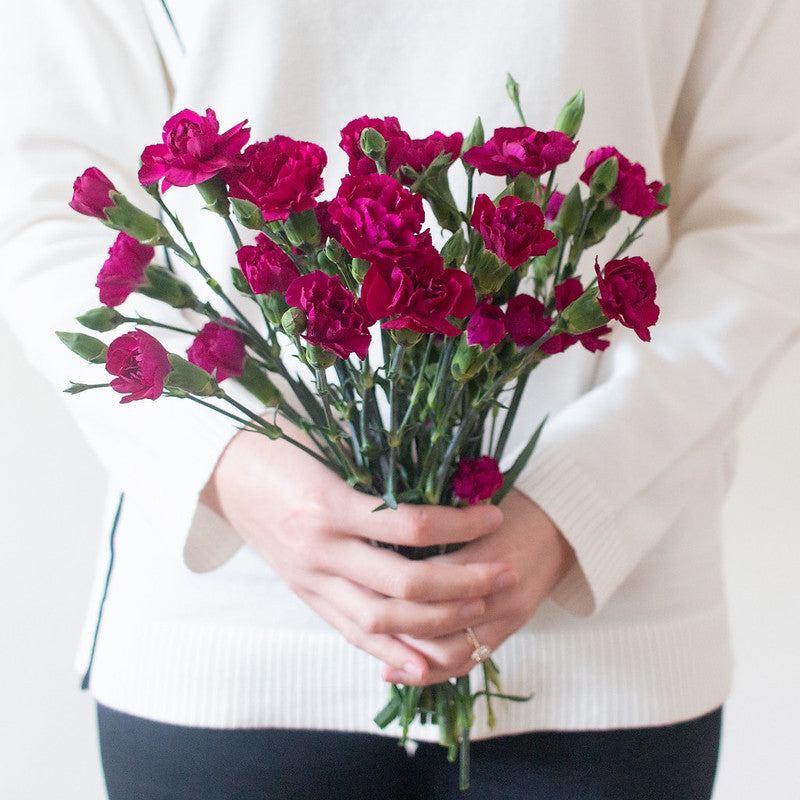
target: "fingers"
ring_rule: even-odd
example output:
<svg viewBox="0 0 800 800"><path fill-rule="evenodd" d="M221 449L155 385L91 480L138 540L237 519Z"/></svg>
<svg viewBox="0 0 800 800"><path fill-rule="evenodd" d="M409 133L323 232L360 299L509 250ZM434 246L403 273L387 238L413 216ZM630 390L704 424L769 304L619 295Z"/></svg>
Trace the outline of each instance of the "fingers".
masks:
<svg viewBox="0 0 800 800"><path fill-rule="evenodd" d="M318 614L341 633L349 643L381 660L391 669L395 669L422 685L426 683L430 669L426 659L415 649L400 639L387 634L368 634L325 598L313 592L303 589L298 589L296 594Z"/></svg>
<svg viewBox="0 0 800 800"><path fill-rule="evenodd" d="M503 513L494 505L477 505L464 508L402 504L396 509L375 510L380 504L380 500L348 488L348 502L341 504L337 524L340 530L362 538L377 540L385 543L417 547L467 542L478 538L497 528L502 523Z"/></svg>
<svg viewBox="0 0 800 800"><path fill-rule="evenodd" d="M347 617L366 635L385 634L404 634L412 637L437 638L459 631L481 619L486 609L485 601L478 599L446 602L418 603L384 597L347 580L335 577L322 577L315 584L315 593L325 597L340 613Z"/></svg>
<svg viewBox="0 0 800 800"><path fill-rule="evenodd" d="M410 601L431 603L463 599L479 598L515 585L518 580L517 572L507 563L502 562L457 564L427 560L414 562L393 551L371 545L355 538L341 539L336 548L327 551L325 563L318 565L321 570L337 574L387 597Z"/></svg>

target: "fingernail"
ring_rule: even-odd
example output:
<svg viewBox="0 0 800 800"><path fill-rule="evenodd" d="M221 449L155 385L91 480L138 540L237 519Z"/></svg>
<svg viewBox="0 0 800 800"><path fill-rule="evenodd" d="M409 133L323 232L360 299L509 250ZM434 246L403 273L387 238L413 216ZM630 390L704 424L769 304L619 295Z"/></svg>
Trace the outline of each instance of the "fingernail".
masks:
<svg viewBox="0 0 800 800"><path fill-rule="evenodd" d="M481 599L464 604L459 610L459 618L465 621L471 621L485 612L485 603Z"/></svg>
<svg viewBox="0 0 800 800"><path fill-rule="evenodd" d="M514 571L506 570L497 577L494 585L497 590L500 590L510 588L518 583L518 577Z"/></svg>
<svg viewBox="0 0 800 800"><path fill-rule="evenodd" d="M385 681L398 684L406 684L414 682L419 683L422 679L422 670L416 665L410 662L403 665L403 669L391 669L386 671L383 677Z"/></svg>

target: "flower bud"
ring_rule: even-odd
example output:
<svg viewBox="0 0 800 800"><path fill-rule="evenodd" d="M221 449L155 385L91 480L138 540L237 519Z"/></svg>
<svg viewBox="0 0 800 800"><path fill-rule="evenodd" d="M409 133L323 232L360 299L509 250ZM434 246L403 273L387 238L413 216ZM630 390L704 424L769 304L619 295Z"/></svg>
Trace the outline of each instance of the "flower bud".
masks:
<svg viewBox="0 0 800 800"><path fill-rule="evenodd" d="M475 258L472 270L473 281L479 296L494 294L498 293L511 272L511 268L494 254L487 250L482 250Z"/></svg>
<svg viewBox="0 0 800 800"><path fill-rule="evenodd" d="M306 359L310 366L316 369L322 370L329 368L335 363L337 358L336 354L317 345L308 345L306 349Z"/></svg>
<svg viewBox="0 0 800 800"><path fill-rule="evenodd" d="M114 329L124 322L126 319L113 308L106 306L93 309L76 318L78 322L85 327L98 332L106 332Z"/></svg>
<svg viewBox="0 0 800 800"><path fill-rule="evenodd" d="M442 248L441 253L445 267L459 267L463 264L468 252L468 245L462 229L459 228L447 241Z"/></svg>
<svg viewBox="0 0 800 800"><path fill-rule="evenodd" d="M488 359L490 351L484 351L479 344L469 345L466 335L462 335L451 363L451 375L457 381L462 383L467 381L479 373Z"/></svg>
<svg viewBox="0 0 800 800"><path fill-rule="evenodd" d="M597 299L599 290L595 287L586 290L575 300L562 311L556 326L558 331L562 331L574 335L578 335L607 324L608 319L602 310Z"/></svg>
<svg viewBox="0 0 800 800"><path fill-rule="evenodd" d="M79 213L97 218L105 221L105 209L114 205L111 196L111 192L117 192L116 187L102 171L95 167L86 169L83 174L76 179L73 185L73 197L68 205Z"/></svg>
<svg viewBox="0 0 800 800"><path fill-rule="evenodd" d="M383 160L386 152L387 143L383 136L374 128L370 127L366 127L361 131L359 144L361 149L365 156L376 162Z"/></svg>
<svg viewBox="0 0 800 800"><path fill-rule="evenodd" d="M485 143L485 135L481 119L479 116L475 122L471 131L468 136L464 139L462 147L462 155L470 149L474 147L482 147ZM465 169L468 174L472 174L475 168L471 165L465 163Z"/></svg>
<svg viewBox="0 0 800 800"><path fill-rule="evenodd" d="M173 239L169 232L161 221L135 206L121 193L113 191L109 195L114 205L104 210L107 225L113 229L123 231L144 245L154 246L171 244Z"/></svg>
<svg viewBox="0 0 800 800"><path fill-rule="evenodd" d="M261 209L255 204L247 200L233 197L229 198L229 200L235 217L240 224L246 228L253 230L262 230L265 224L265 221Z"/></svg>
<svg viewBox="0 0 800 800"><path fill-rule="evenodd" d="M244 387L267 408L277 407L283 402L283 396L267 375L250 356L245 358L242 374L234 379Z"/></svg>
<svg viewBox="0 0 800 800"><path fill-rule="evenodd" d="M556 218L556 222L565 236L569 236L573 234L578 230L583 212L583 205L578 184L575 184L568 194L564 198Z"/></svg>
<svg viewBox="0 0 800 800"><path fill-rule="evenodd" d="M164 383L165 388L175 388L196 396L221 396L222 391L215 380L206 370L175 354L169 353L168 358L173 370L167 376Z"/></svg>
<svg viewBox="0 0 800 800"><path fill-rule="evenodd" d="M283 315L281 319L281 326L288 336L295 337L299 336L306 331L308 320L307 315L302 309L295 307L290 307Z"/></svg>
<svg viewBox="0 0 800 800"><path fill-rule="evenodd" d="M206 204L207 209L221 216L227 217L230 210L230 204L228 198L227 188L224 180L218 174L198 184L197 188Z"/></svg>
<svg viewBox="0 0 800 800"><path fill-rule="evenodd" d="M668 206L671 198L671 183L666 183L657 193L654 198L657 204ZM661 212L664 209L657 209L652 216Z"/></svg>
<svg viewBox="0 0 800 800"><path fill-rule="evenodd" d="M562 132L574 140L581 126L585 109L585 96L583 90L579 90L567 102L561 110L558 115L555 123L554 130Z"/></svg>
<svg viewBox="0 0 800 800"><path fill-rule="evenodd" d="M611 156L602 162L593 173L590 182L590 192L592 196L598 200L604 199L609 193L613 191L617 183L619 168L619 161L615 156Z"/></svg>
<svg viewBox="0 0 800 800"><path fill-rule="evenodd" d="M396 344L402 347L410 347L418 343L422 337L422 334L416 331L400 328L391 330L391 335Z"/></svg>
<svg viewBox="0 0 800 800"><path fill-rule="evenodd" d="M198 302L195 294L189 285L175 276L170 270L152 263L145 270L146 284L138 287L135 291L146 296L163 302L175 308L194 308Z"/></svg>
<svg viewBox="0 0 800 800"><path fill-rule="evenodd" d="M320 226L313 208L298 212L291 212L286 220L284 224L284 230L291 244L296 247L306 244L316 246L320 243L321 233Z"/></svg>
<svg viewBox="0 0 800 800"><path fill-rule="evenodd" d="M586 247L596 244L602 240L608 232L618 221L621 215L621 211L617 206L601 204L592 212L586 230L583 241Z"/></svg>
<svg viewBox="0 0 800 800"><path fill-rule="evenodd" d="M71 350L82 358L91 363L105 363L106 359L106 354L108 349L104 342L94 337L78 332L61 332L57 331L56 334L61 341Z"/></svg>

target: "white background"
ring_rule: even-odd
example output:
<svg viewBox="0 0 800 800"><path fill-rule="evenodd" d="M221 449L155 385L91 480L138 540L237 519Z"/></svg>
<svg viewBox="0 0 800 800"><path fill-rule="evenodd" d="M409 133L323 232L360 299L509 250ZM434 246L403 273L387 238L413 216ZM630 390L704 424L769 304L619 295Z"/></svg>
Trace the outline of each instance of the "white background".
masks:
<svg viewBox="0 0 800 800"><path fill-rule="evenodd" d="M1 437L0 484L0 617L2 636L0 671L0 797L12 800L99 800L104 797L90 698L78 690L79 678L73 671L72 660L88 597L99 536L103 474L64 410L69 396L58 397L23 360L8 329L0 323L0 433ZM772 375L741 431L741 465L727 510L726 559L737 667L734 691L727 708L720 770L714 800L800 800L800 770L797 765L798 721L800 717L800 594L797 590L800 555L797 515L800 508L800 347L795 347Z"/></svg>

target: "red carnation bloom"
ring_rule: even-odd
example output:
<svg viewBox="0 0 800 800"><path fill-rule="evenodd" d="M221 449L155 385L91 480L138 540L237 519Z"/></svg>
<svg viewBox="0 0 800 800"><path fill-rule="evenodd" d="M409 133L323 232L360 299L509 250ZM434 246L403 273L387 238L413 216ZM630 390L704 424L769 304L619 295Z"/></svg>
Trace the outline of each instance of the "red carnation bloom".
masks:
<svg viewBox="0 0 800 800"><path fill-rule="evenodd" d="M503 477L497 461L489 456L482 456L476 459L461 458L459 462L451 483L453 494L456 498L469 504L475 504L491 498L502 487Z"/></svg>
<svg viewBox="0 0 800 800"><path fill-rule="evenodd" d="M246 245L237 250L237 258L240 267L250 287L255 294L269 294L273 292L285 293L290 283L300 275L299 270L290 256L264 234L259 232L253 245Z"/></svg>
<svg viewBox="0 0 800 800"><path fill-rule="evenodd" d="M616 319L625 326L633 329L641 340L647 341L651 338L649 328L657 322L659 315L659 307L655 304L656 282L650 265L640 257L635 256L609 261L601 272L596 258L595 269L597 274L599 291L598 301L603 311L609 319Z"/></svg>
<svg viewBox="0 0 800 800"><path fill-rule="evenodd" d="M647 184L645 169L638 163L632 163L616 149L612 147L605 147L590 152L586 159L585 168L580 179L588 185L597 167L610 157L616 157L619 165L617 184L608 196L609 201L623 211L644 218L651 216L655 211L665 209L666 205L656 202L656 196L663 187L663 183L656 181Z"/></svg>
<svg viewBox="0 0 800 800"><path fill-rule="evenodd" d="M319 346L343 358L348 358L353 352L361 359L365 359L371 338L369 331L370 319L361 301L343 285L340 279L318 270L295 279L287 289L286 300L288 304L305 312L308 322L303 336L310 344Z"/></svg>
<svg viewBox="0 0 800 800"><path fill-rule="evenodd" d="M349 157L348 169L350 173L361 175L377 173L377 166L372 159L364 155L360 145L360 138L364 129L371 128L379 132L386 142L386 151L385 158L388 174L393 175L405 161L405 155L410 142L410 136L401 128L397 117L373 118L363 116L348 123L341 131L340 147Z"/></svg>
<svg viewBox="0 0 800 800"><path fill-rule="evenodd" d="M569 160L576 146L569 137L559 131L539 132L527 127L497 128L493 136L484 145L471 148L462 156L465 162L475 167L480 172L494 175L515 177L521 172L537 177L551 170L558 165Z"/></svg>
<svg viewBox="0 0 800 800"><path fill-rule="evenodd" d="M154 258L155 248L142 244L124 232L120 232L109 250L109 256L101 268L95 285L99 288L99 299L105 306L114 307L123 303L135 289L146 282L145 269Z"/></svg>
<svg viewBox="0 0 800 800"><path fill-rule="evenodd" d="M234 320L224 317L219 321L226 324L210 322L204 326L187 351L187 357L189 361L215 376L215 380L219 383L231 376L238 376L242 374L246 352L244 337L239 331L226 326L236 325Z"/></svg>
<svg viewBox="0 0 800 800"><path fill-rule="evenodd" d="M95 217L102 220L106 219L104 209L114 205L109 193L118 191L114 185L100 169L91 166L75 179L73 186L73 196L68 205L74 210L82 214Z"/></svg>
<svg viewBox="0 0 800 800"><path fill-rule="evenodd" d="M207 109L205 117L200 117L196 112L186 109L172 116L164 126L162 137L164 143L147 146L141 156L142 165L139 171L139 180L144 186L164 178L162 187L165 192L170 186L189 186L201 183L228 167L241 161L240 154L249 137L249 129L244 128L245 120L224 133L219 134L219 124L213 110Z"/></svg>
<svg viewBox="0 0 800 800"><path fill-rule="evenodd" d="M117 338L109 345L106 357L106 370L117 377L110 382L110 386L117 392L128 395L121 399L121 404L141 399L157 399L163 392L165 379L172 370L167 351L154 337L140 329L136 329Z"/></svg>
<svg viewBox="0 0 800 800"><path fill-rule="evenodd" d="M313 208L316 203L315 199L324 189L322 173L327 163L327 156L323 148L313 143L298 141L285 136L278 135L265 142L257 142L248 147L243 154L245 165L227 170L225 176L229 184L229 196L247 200L258 206L262 212L265 221L285 220L290 214Z"/></svg>

